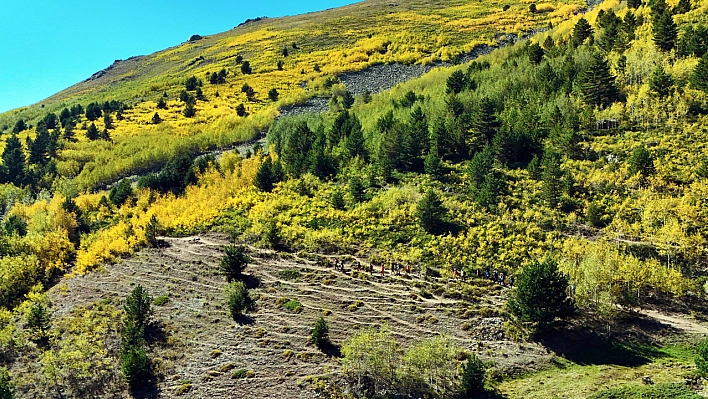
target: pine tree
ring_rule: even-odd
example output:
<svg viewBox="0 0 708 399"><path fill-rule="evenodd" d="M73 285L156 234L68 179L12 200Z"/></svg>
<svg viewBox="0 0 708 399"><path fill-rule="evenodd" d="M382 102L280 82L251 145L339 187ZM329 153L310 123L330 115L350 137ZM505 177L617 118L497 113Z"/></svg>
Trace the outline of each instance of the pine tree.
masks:
<svg viewBox="0 0 708 399"><path fill-rule="evenodd" d="M246 286L242 281L235 281L228 284L225 289L225 294L229 310L232 317L235 320L242 316L243 312L253 307L253 302Z"/></svg>
<svg viewBox="0 0 708 399"><path fill-rule="evenodd" d="M104 112L104 121L105 129L112 129L114 128L113 123L112 117L111 117L110 113L106 112L105 114Z"/></svg>
<svg viewBox="0 0 708 399"><path fill-rule="evenodd" d="M674 48L678 34L676 25L670 12L666 11L661 12L659 11L656 12L652 10L653 33L654 35L653 39L658 48L662 51L667 52Z"/></svg>
<svg viewBox="0 0 708 399"><path fill-rule="evenodd" d="M46 306L41 301L33 301L26 318L26 326L31 333L37 337L43 337L50 325L50 321Z"/></svg>
<svg viewBox="0 0 708 399"><path fill-rule="evenodd" d="M316 322L311 332L312 341L317 347L321 349L326 346L329 342L329 331L328 326L325 320L321 316Z"/></svg>
<svg viewBox="0 0 708 399"><path fill-rule="evenodd" d="M92 123L88 128L86 133L86 137L90 140L93 141L98 139L99 137L99 133L98 129L95 124L96 123Z"/></svg>
<svg viewBox="0 0 708 399"><path fill-rule="evenodd" d="M654 71L651 76L649 81L649 85L652 91L654 91L661 98L668 96L673 85L673 80L670 75L667 74L664 69L660 64Z"/></svg>
<svg viewBox="0 0 708 399"><path fill-rule="evenodd" d="M43 123L40 122L37 128L37 133L35 138L33 141L28 138L27 144L29 151L29 157L28 162L33 165L44 166L49 160L49 149L51 138L49 133Z"/></svg>
<svg viewBox="0 0 708 399"><path fill-rule="evenodd" d="M419 201L416 208L416 215L422 228L429 233L434 234L441 232L447 217L447 209L446 209L437 193L430 188Z"/></svg>
<svg viewBox="0 0 708 399"><path fill-rule="evenodd" d="M241 65L241 70L242 74L246 75L252 73L252 69L250 65L249 61L243 61L243 62Z"/></svg>
<svg viewBox="0 0 708 399"><path fill-rule="evenodd" d="M279 94L277 90L278 89L273 88L268 92L268 96L270 100L274 102L278 100Z"/></svg>
<svg viewBox="0 0 708 399"><path fill-rule="evenodd" d="M592 36L593 30L591 26L585 18L580 18L574 27L572 36L571 41L571 46L577 47L582 44L588 38Z"/></svg>
<svg viewBox="0 0 708 399"><path fill-rule="evenodd" d="M587 104L596 106L605 107L610 105L619 99L619 91L615 84L615 78L611 75L608 63L600 52L595 52L592 56L590 61L580 72L576 82L584 100Z"/></svg>
<svg viewBox="0 0 708 399"><path fill-rule="evenodd" d="M87 119L90 121L94 121L101 117L102 115L102 111L101 106L97 103L90 103L86 108L85 114Z"/></svg>
<svg viewBox="0 0 708 399"><path fill-rule="evenodd" d="M425 173L429 175L432 179L437 180L442 179L443 172L443 168L442 161L437 148L436 144L431 146L424 160L424 169Z"/></svg>
<svg viewBox="0 0 708 399"><path fill-rule="evenodd" d="M15 124L13 128L13 133L17 134L25 130L27 130L27 126L24 120L23 119L19 119Z"/></svg>
<svg viewBox="0 0 708 399"><path fill-rule="evenodd" d="M368 156L365 146L365 141L359 120L353 114L351 120L348 126L348 133L346 136L345 146L349 157L352 158L359 157L363 160L367 160Z"/></svg>
<svg viewBox="0 0 708 399"><path fill-rule="evenodd" d="M242 103L236 107L236 110L237 116L242 117L243 117L247 116L247 112L244 104Z"/></svg>
<svg viewBox="0 0 708 399"><path fill-rule="evenodd" d="M158 240L157 238L159 230L159 223L157 217L154 215L152 215L151 218L145 228L145 233L146 239L148 243L151 247L158 247Z"/></svg>
<svg viewBox="0 0 708 399"><path fill-rule="evenodd" d="M159 109L168 109L167 104L164 98L165 97L160 97L157 102L157 103L156 107Z"/></svg>
<svg viewBox="0 0 708 399"><path fill-rule="evenodd" d="M263 191L268 192L272 191L276 182L276 179L273 172L272 167L272 162L270 157L266 157L256 173L254 183L256 187Z"/></svg>
<svg viewBox="0 0 708 399"><path fill-rule="evenodd" d="M551 208L557 208L560 204L562 192L561 181L563 174L560 167L560 158L556 153L548 152L543 156L541 179L543 184L542 189L542 195L547 205Z"/></svg>
<svg viewBox="0 0 708 399"><path fill-rule="evenodd" d="M572 309L572 305L567 295L568 282L566 277L559 271L557 263L549 259L540 262L536 260L526 265L516 279L516 288L508 302L509 312L523 322L531 322L546 325L550 323L557 317L569 314Z"/></svg>
<svg viewBox="0 0 708 399"><path fill-rule="evenodd" d="M349 179L348 190L350 195L355 202L363 202L366 198L366 194L365 187L361 179L357 176L354 176Z"/></svg>
<svg viewBox="0 0 708 399"><path fill-rule="evenodd" d="M225 254L220 261L220 269L221 274L225 275L227 279L227 282L231 282L240 279L245 268L247 267L251 260L246 251L245 247L241 245L235 246L236 245L231 245L225 248Z"/></svg>
<svg viewBox="0 0 708 399"><path fill-rule="evenodd" d="M467 361L464 367L462 375L462 385L464 394L469 398L475 397L480 393L484 391L484 385L486 370L484 363L475 355L473 354L468 356Z"/></svg>
<svg viewBox="0 0 708 399"><path fill-rule="evenodd" d="M640 0L627 0L627 6L631 8L635 9L641 6L642 5L642 1Z"/></svg>
<svg viewBox="0 0 708 399"><path fill-rule="evenodd" d="M353 105L355 101L354 97L351 92L347 91L346 90L342 96L342 105L344 109L350 109Z"/></svg>
<svg viewBox="0 0 708 399"><path fill-rule="evenodd" d="M487 143L491 143L499 128L500 124L496 116L495 105L493 101L487 97L484 97L475 107L473 113L472 126L475 132L482 135L487 141Z"/></svg>
<svg viewBox="0 0 708 399"><path fill-rule="evenodd" d="M706 51L700 59L697 65L694 69L691 75L690 80L691 86L696 89L704 91L706 93L708 93L708 53Z"/></svg>
<svg viewBox="0 0 708 399"><path fill-rule="evenodd" d="M194 117L196 114L196 109L193 103L192 102L188 102L185 107L185 108L182 112L185 117L190 118Z"/></svg>
<svg viewBox="0 0 708 399"><path fill-rule="evenodd" d="M0 399L15 399L14 386L11 379L6 367L2 366L0 369Z"/></svg>
<svg viewBox="0 0 708 399"><path fill-rule="evenodd" d="M640 145L639 147L635 148L630 157L628 161L629 165L628 170L629 175L636 175L638 172L641 176L646 177L654 172L654 167L653 158L649 152L644 145Z"/></svg>
<svg viewBox="0 0 708 399"><path fill-rule="evenodd" d="M486 146L482 151L478 151L473 157L468 166L468 173L470 181L470 190L472 194L476 194L484 185L486 175L491 172L494 162L494 154L491 146Z"/></svg>
<svg viewBox="0 0 708 399"><path fill-rule="evenodd" d="M162 120L160 116L159 113L156 112L153 116L151 120L151 123L157 125L155 124L159 124L163 121Z"/></svg>
<svg viewBox="0 0 708 399"><path fill-rule="evenodd" d="M68 108L64 108L60 113L59 118L61 126L65 128L68 122L72 119L72 115L70 110Z"/></svg>
<svg viewBox="0 0 708 399"><path fill-rule="evenodd" d="M538 44L536 43L532 43L534 44L529 45L527 49L529 57L529 60L534 64L539 65L542 60L544 55L544 51L542 47Z"/></svg>
<svg viewBox="0 0 708 399"><path fill-rule="evenodd" d="M451 93L458 94L464 89L466 85L467 79L465 75L461 70L457 69L448 77L447 82L447 93Z"/></svg>
<svg viewBox="0 0 708 399"><path fill-rule="evenodd" d="M18 137L14 134L6 140L6 141L2 156L2 164L4 171L4 176L0 176L0 181L12 183L18 186L25 184L26 174L26 161L22 144Z"/></svg>

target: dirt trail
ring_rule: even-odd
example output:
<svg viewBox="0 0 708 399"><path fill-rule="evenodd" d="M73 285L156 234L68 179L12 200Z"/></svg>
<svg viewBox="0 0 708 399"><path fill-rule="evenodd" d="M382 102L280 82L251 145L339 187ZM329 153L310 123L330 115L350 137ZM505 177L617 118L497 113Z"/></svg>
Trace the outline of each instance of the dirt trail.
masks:
<svg viewBox="0 0 708 399"><path fill-rule="evenodd" d="M708 334L708 326L682 316L672 315L653 310L645 309L641 309L638 313L657 320L662 323L670 326L684 333L701 334Z"/></svg>
<svg viewBox="0 0 708 399"><path fill-rule="evenodd" d="M191 381L191 390L181 398L314 398L317 394L306 384L299 384L309 375L337 374L341 366L338 358L325 355L309 342L311 328L318 317L326 317L333 343L341 344L358 329L388 323L395 337L406 347L416 340L444 333L457 340L462 346L495 360L498 368L515 367L544 363L550 356L541 346L526 345L522 347L503 338L502 321L496 314L504 289L499 287L481 288L486 282L479 281L481 294L473 300L458 300L444 296L445 281L425 281L426 287L438 286L441 290L431 297L423 298L418 287L424 282L416 276L410 277L352 272L349 263L345 274L308 259L255 248L249 249L254 260L246 270L248 282L259 285L250 292L257 301L257 309L249 314L245 323L234 323L227 312L223 297L224 279L216 270L228 238L215 232L192 237L163 238L167 245L159 249L144 249L131 258L89 275L66 279L60 284L63 288L50 291L57 316L69 312L74 308L110 298L117 307L137 283L146 287L153 297L166 296L170 298L164 306L154 306L154 318L164 324L168 343L154 346L151 355L163 365L164 381L160 381L160 398L178 397L177 392L183 381ZM294 313L278 305L284 298L300 301L303 307L301 313ZM241 369L254 370L254 378L231 379L232 370ZM296 271L299 277L286 279L283 270Z"/></svg>

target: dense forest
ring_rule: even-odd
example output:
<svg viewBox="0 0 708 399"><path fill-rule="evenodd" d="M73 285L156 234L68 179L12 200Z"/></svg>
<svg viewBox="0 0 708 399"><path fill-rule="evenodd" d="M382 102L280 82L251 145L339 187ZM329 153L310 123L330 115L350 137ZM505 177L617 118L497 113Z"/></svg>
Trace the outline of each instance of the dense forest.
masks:
<svg viewBox="0 0 708 399"><path fill-rule="evenodd" d="M116 182L93 175L76 160L113 145L112 132L136 106L152 117L146 123L158 132L169 107L191 119L205 98L206 85L224 93L229 74L226 69L187 78L174 99L166 93L145 105L114 100L67 107L32 121L19 119L6 132L0 167L0 276L0 362L10 365L24 356L36 356L45 373L72 373L71 367L89 367L61 346L66 338L49 333L47 289L65 274L80 275L107 266L145 246L157 246L157 236L183 236L211 230L226 232L235 242L284 252L357 255L389 270L398 265L431 277L486 276L491 273L501 284L517 287L504 311L507 333L526 337L551 327L557 318L597 317L608 327L637 307L661 304L692 304L705 298L707 280L708 198L708 16L705 3L629 0L626 4L611 1L523 41L469 62L436 70L381 94L353 95L331 74L320 90L329 96L328 112L278 118L249 114L245 106L257 93L244 83L233 113L250 127L267 128L266 146L256 145L244 156L234 152L206 156L190 137L161 156L150 150L105 176L141 175ZM463 387L450 383L431 384L399 375L368 374L356 365L365 345L398 345L384 328L360 332L342 347L343 368L360 381L353 392L363 396L416 394L450 397L452 391L484 389L473 381L482 366L475 356L466 360L464 370L445 370L463 381ZM145 369L144 328L139 309L123 315L124 331L123 365ZM400 359L397 373L416 368L414 360L429 352L455 354L443 337L409 349ZM229 278L234 316L247 308L248 291ZM102 341L90 340L76 346L88 358L100 357ZM147 302L147 294L137 291L128 304ZM238 62L242 76L253 72L247 59ZM273 87L264 101L278 102L280 93ZM244 254L226 253L238 264L248 263ZM0 398L8 381L7 373L0 370ZM129 384L147 377L123 371ZM299 50L295 43L280 51L285 58ZM364 376L372 383L361 388Z"/></svg>

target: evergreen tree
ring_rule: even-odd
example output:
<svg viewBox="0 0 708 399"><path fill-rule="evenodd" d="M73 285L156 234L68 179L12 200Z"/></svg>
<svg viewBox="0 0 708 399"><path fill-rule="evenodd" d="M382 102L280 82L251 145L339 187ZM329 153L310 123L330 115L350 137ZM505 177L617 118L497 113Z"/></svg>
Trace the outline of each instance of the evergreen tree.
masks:
<svg viewBox="0 0 708 399"><path fill-rule="evenodd" d="M93 102L95 103L90 103L86 108L85 114L87 119L90 121L94 121L101 117L102 115L102 111L101 106L97 103Z"/></svg>
<svg viewBox="0 0 708 399"><path fill-rule="evenodd" d="M446 209L437 193L430 188L419 201L416 208L416 215L422 228L429 233L434 234L441 232L447 217L447 209Z"/></svg>
<svg viewBox="0 0 708 399"><path fill-rule="evenodd" d="M532 43L534 44L529 45L527 49L529 57L529 59L532 63L537 65L541 63L542 60L544 55L544 51L542 47L538 44L536 43Z"/></svg>
<svg viewBox="0 0 708 399"><path fill-rule="evenodd" d="M655 92L661 98L668 96L673 85L673 80L670 75L667 74L664 69L660 64L654 71L650 77L649 84L651 90Z"/></svg>
<svg viewBox="0 0 708 399"><path fill-rule="evenodd" d="M274 102L278 100L279 94L277 90L278 89L273 88L268 92L268 96L270 100Z"/></svg>
<svg viewBox="0 0 708 399"><path fill-rule="evenodd" d="M26 161L22 144L18 137L14 134L6 140L6 141L2 156L2 162L4 176L0 176L0 181L12 183L18 186L25 184L26 176Z"/></svg>
<svg viewBox="0 0 708 399"><path fill-rule="evenodd" d="M354 201L358 203L366 200L366 194L365 187L361 179L357 176L354 176L349 179L348 190L350 195Z"/></svg>
<svg viewBox="0 0 708 399"><path fill-rule="evenodd" d="M46 307L41 301L34 301L31 306L27 314L25 323L28 330L36 337L43 337L50 326L50 321L48 312Z"/></svg>
<svg viewBox="0 0 708 399"><path fill-rule="evenodd" d="M574 27L572 36L571 40L571 44L573 47L577 47L582 44L588 38L592 36L593 30L591 26L585 18L580 18Z"/></svg>
<svg viewBox="0 0 708 399"><path fill-rule="evenodd" d="M250 65L249 61L243 61L243 62L241 65L241 70L242 74L246 75L252 73L252 69Z"/></svg>
<svg viewBox="0 0 708 399"><path fill-rule="evenodd" d="M4 367L0 367L0 399L15 399L14 386L11 379L6 367L2 366Z"/></svg>
<svg viewBox="0 0 708 399"><path fill-rule="evenodd" d="M235 281L228 284L225 289L225 294L229 310L232 317L235 320L242 316L243 312L253 307L253 301L250 297L247 287L242 281Z"/></svg>
<svg viewBox="0 0 708 399"><path fill-rule="evenodd" d="M93 141L98 139L99 137L99 133L98 129L95 124L96 123L92 123L88 128L86 133L86 137L90 140Z"/></svg>
<svg viewBox="0 0 708 399"><path fill-rule="evenodd" d="M694 69L690 77L690 82L692 87L696 89L701 90L706 93L708 93L708 53L706 51L700 59L697 65Z"/></svg>
<svg viewBox="0 0 708 399"><path fill-rule="evenodd" d="M470 187L472 194L476 195L476 194L483 186L485 181L486 175L492 171L494 160L494 155L491 146L486 146L483 150L476 153L475 154L469 164L468 169L468 173L470 181Z"/></svg>
<svg viewBox="0 0 708 399"><path fill-rule="evenodd" d="M254 90L251 86L246 83L245 82L241 89L241 92L246 94L247 97L249 101L252 101L255 95L255 91Z"/></svg>
<svg viewBox="0 0 708 399"><path fill-rule="evenodd" d="M157 238L159 230L159 223L157 217L154 215L152 215L151 218L145 228L145 235L149 246L154 247L158 247L158 240Z"/></svg>
<svg viewBox="0 0 708 399"><path fill-rule="evenodd" d="M284 67L284 62L282 60L278 60L276 64L276 67L278 71L282 71Z"/></svg>
<svg viewBox="0 0 708 399"><path fill-rule="evenodd" d="M27 130L27 126L24 120L23 119L19 119L15 124L13 128L13 133L17 134L25 130Z"/></svg>
<svg viewBox="0 0 708 399"><path fill-rule="evenodd" d="M497 169L493 169L486 174L484 181L481 187L477 192L475 198L477 203L484 207L490 208L496 205L505 188L505 178L503 173Z"/></svg>
<svg viewBox="0 0 708 399"><path fill-rule="evenodd" d="M186 104L185 108L182 112L185 117L190 118L194 117L196 114L196 109L193 103L191 102L190 102Z"/></svg>
<svg viewBox="0 0 708 399"><path fill-rule="evenodd" d="M151 120L151 123L157 125L155 124L159 124L163 121L162 120L160 116L159 113L156 112L153 116Z"/></svg>
<svg viewBox="0 0 708 399"><path fill-rule="evenodd" d="M486 370L484 363L475 355L473 354L468 356L467 361L463 369L462 378L462 386L465 397L472 398L484 391L484 385Z"/></svg>
<svg viewBox="0 0 708 399"><path fill-rule="evenodd" d="M231 245L225 248L225 254L220 261L220 269L221 274L225 275L227 279L227 282L231 282L240 279L245 268L247 267L251 260L246 251L245 247L241 245L237 246Z"/></svg>
<svg viewBox="0 0 708 399"><path fill-rule="evenodd" d="M364 160L368 160L368 155L365 146L365 141L359 120L356 116L352 115L351 121L348 125L348 133L345 140L345 145L348 156L351 158L359 157Z"/></svg>
<svg viewBox="0 0 708 399"><path fill-rule="evenodd" d="M118 207L122 206L125 202L133 196L133 189L129 180L127 179L123 179L115 185L111 190L109 194L109 199L112 203Z"/></svg>
<svg viewBox="0 0 708 399"><path fill-rule="evenodd" d="M542 189L542 195L547 205L551 208L557 208L560 204L562 192L561 181L563 174L560 167L560 158L556 153L550 152L546 152L543 157L541 179L543 184Z"/></svg>
<svg viewBox="0 0 708 399"><path fill-rule="evenodd" d="M196 76L190 76L185 83L185 89L188 91L195 91L198 87L202 86L202 82L195 77Z"/></svg>
<svg viewBox="0 0 708 399"><path fill-rule="evenodd" d="M654 167L653 158L649 152L644 145L640 145L639 147L635 148L630 157L628 161L629 165L628 170L629 175L636 175L638 172L641 176L646 177L654 172Z"/></svg>
<svg viewBox="0 0 708 399"><path fill-rule="evenodd" d="M256 173L254 183L256 187L263 191L268 192L272 191L277 180L273 171L271 158L267 156L261 165Z"/></svg>
<svg viewBox="0 0 708 399"><path fill-rule="evenodd" d="M566 278L558 269L557 262L547 259L541 262L536 260L526 265L516 279L516 288L508 302L509 312L523 322L531 322L543 325L549 324L557 317L569 314L572 309L572 305L567 295L568 282Z"/></svg>
<svg viewBox="0 0 708 399"><path fill-rule="evenodd" d="M499 128L500 124L496 116L495 105L493 101L487 97L484 97L474 108L473 113L472 126L475 132L482 135L487 141L487 143L491 143Z"/></svg>
<svg viewBox="0 0 708 399"><path fill-rule="evenodd" d="M114 129L113 122L111 115L107 112L105 113L104 114L104 121L105 129Z"/></svg>
<svg viewBox="0 0 708 399"><path fill-rule="evenodd" d="M71 110L71 113L72 117L76 118L83 114L84 113L84 109L82 105L81 104L77 104L73 106L72 106L70 112Z"/></svg>
<svg viewBox="0 0 708 399"><path fill-rule="evenodd" d="M451 93L458 94L463 91L466 86L467 82L467 78L461 70L457 69L448 77L447 82L447 93Z"/></svg>
<svg viewBox="0 0 708 399"><path fill-rule="evenodd" d="M293 131L287 137L284 145L281 151L281 159L285 164L288 174L295 177L300 177L310 169L311 164L309 154L313 146L316 137L305 121L298 122Z"/></svg>
<svg viewBox="0 0 708 399"><path fill-rule="evenodd" d="M429 175L432 179L437 180L441 179L443 175L444 171L441 158L438 151L436 144L433 144L428 152L425 157L424 162L424 169L425 173Z"/></svg>
<svg viewBox="0 0 708 399"><path fill-rule="evenodd" d="M604 107L608 106L619 99L619 91L615 84L615 78L611 75L608 63L600 52L595 52L592 56L590 61L580 72L576 83L584 101L590 105Z"/></svg>
<svg viewBox="0 0 708 399"><path fill-rule="evenodd" d="M325 347L329 342L329 331L328 326L325 320L321 316L316 322L311 332L312 341L317 347L321 349Z"/></svg>
<svg viewBox="0 0 708 399"><path fill-rule="evenodd" d="M334 209L340 210L344 210L345 208L345 201L344 196L341 190L337 189L332 193L330 200L331 204Z"/></svg>
<svg viewBox="0 0 708 399"><path fill-rule="evenodd" d="M351 92L347 91L346 90L342 96L342 105L344 109L350 109L353 105L355 101L354 97Z"/></svg>
<svg viewBox="0 0 708 399"><path fill-rule="evenodd" d="M691 9L691 1L689 0L679 0L678 4L674 7L673 12L673 14L683 14L689 12Z"/></svg>
<svg viewBox="0 0 708 399"><path fill-rule="evenodd" d="M236 110L237 116L241 117L245 117L248 115L244 104L242 103L236 107Z"/></svg>
<svg viewBox="0 0 708 399"><path fill-rule="evenodd" d="M654 35L653 39L658 48L662 51L667 52L674 48L678 34L676 25L670 12L666 11L661 12L652 10L653 34Z"/></svg>
<svg viewBox="0 0 708 399"><path fill-rule="evenodd" d="M168 107L164 97L160 97L157 102L157 103L156 107L159 109L167 109Z"/></svg>
<svg viewBox="0 0 708 399"><path fill-rule="evenodd" d="M65 128L70 120L72 120L72 116L71 112L68 108L64 108L60 113L59 118L61 126Z"/></svg>
<svg viewBox="0 0 708 399"><path fill-rule="evenodd" d="M45 116L41 122L43 122L46 128L51 130L56 129L57 126L59 121L55 113L50 113L46 115Z"/></svg>
<svg viewBox="0 0 708 399"><path fill-rule="evenodd" d="M40 123L37 128L37 133L34 141L28 138L27 142L27 146L29 150L29 157L28 162L33 165L44 166L50 160L49 151L50 143L52 140L50 135L43 123Z"/></svg>
<svg viewBox="0 0 708 399"><path fill-rule="evenodd" d="M130 347L123 352L121 359L121 373L123 377L129 385L131 389L135 389L147 383L152 377L152 367L145 351L142 347Z"/></svg>
<svg viewBox="0 0 708 399"><path fill-rule="evenodd" d="M627 6L631 8L636 9L642 5L642 1L640 0L627 0Z"/></svg>

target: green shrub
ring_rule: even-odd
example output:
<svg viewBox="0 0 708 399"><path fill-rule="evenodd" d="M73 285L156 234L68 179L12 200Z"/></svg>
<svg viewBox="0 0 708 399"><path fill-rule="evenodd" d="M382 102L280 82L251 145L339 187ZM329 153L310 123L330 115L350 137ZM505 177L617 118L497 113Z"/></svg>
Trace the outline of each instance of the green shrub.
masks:
<svg viewBox="0 0 708 399"><path fill-rule="evenodd" d="M240 279L244 269L245 269L251 260L249 256L246 253L245 247L241 245L237 246L231 245L225 248L225 253L220 262L220 272L227 277L227 281L230 282Z"/></svg>
<svg viewBox="0 0 708 399"><path fill-rule="evenodd" d="M239 281L229 283L225 290L225 294L229 310L233 319L235 320L241 316L243 312L252 308L253 302L244 283Z"/></svg>
<svg viewBox="0 0 708 399"><path fill-rule="evenodd" d="M329 331L328 326L325 320L321 316L316 322L313 329L311 333L312 340L315 345L321 349L322 348L329 343Z"/></svg>
<svg viewBox="0 0 708 399"><path fill-rule="evenodd" d="M289 310L294 313L299 313L301 312L303 308L302 304L299 301L295 300L291 300L289 299L281 305L283 307Z"/></svg>
<svg viewBox="0 0 708 399"><path fill-rule="evenodd" d="M238 369L233 372L231 376L232 379L240 379L247 378L249 375L249 370L245 369Z"/></svg>
<svg viewBox="0 0 708 399"><path fill-rule="evenodd" d="M529 322L538 323L542 325L551 323L555 317L568 314L572 309L572 305L567 295L568 280L559 270L556 261L547 259L542 262L534 261L524 267L517 280L517 287L508 302L509 311L522 322Z"/></svg>
<svg viewBox="0 0 708 399"><path fill-rule="evenodd" d="M280 277L286 280L295 280L301 277L301 273L299 271L295 270L280 270L279 273Z"/></svg>
<svg viewBox="0 0 708 399"><path fill-rule="evenodd" d="M165 295L161 296L159 296L155 298L154 297L153 304L157 306L162 306L169 302L169 296Z"/></svg>

